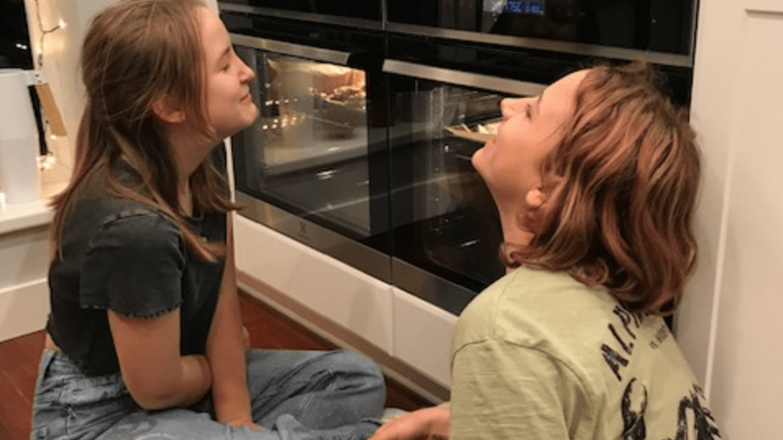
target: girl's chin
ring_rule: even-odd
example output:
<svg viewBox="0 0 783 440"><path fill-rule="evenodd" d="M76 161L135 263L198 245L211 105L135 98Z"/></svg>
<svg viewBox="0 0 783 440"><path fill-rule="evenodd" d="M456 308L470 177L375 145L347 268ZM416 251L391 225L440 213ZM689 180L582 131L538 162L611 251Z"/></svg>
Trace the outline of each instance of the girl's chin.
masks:
<svg viewBox="0 0 783 440"><path fill-rule="evenodd" d="M474 152L471 158L471 162L473 166L476 170L480 172L480 168L484 153L484 147L482 147Z"/></svg>
<svg viewBox="0 0 783 440"><path fill-rule="evenodd" d="M256 110L251 114L250 114L246 121L246 122L242 128L243 129L250 127L254 123L258 120L259 114L260 113Z"/></svg>
<svg viewBox="0 0 783 440"><path fill-rule="evenodd" d="M259 116L259 112L255 104L252 104L252 109L247 109L243 114L241 120L238 125L240 126L234 131L240 131L249 127L257 120Z"/></svg>

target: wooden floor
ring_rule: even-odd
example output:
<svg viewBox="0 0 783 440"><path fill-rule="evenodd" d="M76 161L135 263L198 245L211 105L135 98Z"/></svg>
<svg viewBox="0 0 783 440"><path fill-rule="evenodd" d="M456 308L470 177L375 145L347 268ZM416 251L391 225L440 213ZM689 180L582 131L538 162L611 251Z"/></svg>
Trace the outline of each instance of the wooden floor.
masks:
<svg viewBox="0 0 783 440"><path fill-rule="evenodd" d="M0 440L28 440L30 431L32 402L38 365L45 334L41 331L0 343ZM245 294L240 295L243 322L250 332L252 346L260 348L303 349L330 349L335 347L332 343L316 335L260 301ZM428 401L412 393L397 383L387 379L387 406L409 410L413 410L430 405Z"/></svg>

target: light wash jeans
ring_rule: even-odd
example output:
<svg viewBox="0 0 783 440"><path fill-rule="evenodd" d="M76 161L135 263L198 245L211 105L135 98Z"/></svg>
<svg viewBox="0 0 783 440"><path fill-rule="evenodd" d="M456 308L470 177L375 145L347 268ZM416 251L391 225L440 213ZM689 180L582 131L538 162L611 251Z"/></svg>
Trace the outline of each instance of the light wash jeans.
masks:
<svg viewBox="0 0 783 440"><path fill-rule="evenodd" d="M131 398L119 374L95 377L84 376L66 355L49 350L44 351L41 361L33 411L32 440L220 440L228 439L247 440L362 440L370 436L379 425L385 399L384 378L374 363L365 357L346 351L285 351L252 349L247 356L247 376L254 421L269 429L263 431L233 428L215 421L210 395L193 407L150 412L142 409Z"/></svg>

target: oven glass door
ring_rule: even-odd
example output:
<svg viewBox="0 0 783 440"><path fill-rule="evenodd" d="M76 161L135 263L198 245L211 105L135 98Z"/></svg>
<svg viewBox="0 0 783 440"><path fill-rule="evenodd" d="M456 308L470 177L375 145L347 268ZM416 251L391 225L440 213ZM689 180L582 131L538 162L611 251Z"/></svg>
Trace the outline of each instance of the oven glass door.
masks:
<svg viewBox="0 0 783 440"><path fill-rule="evenodd" d="M257 73L250 89L260 113L258 120L250 127L232 137L234 172L239 201L252 205L243 212L256 220L327 253L340 250L359 261L360 268L382 279L388 278L388 258L385 241L388 222L388 190L386 164L381 164L385 151L385 127L375 128L368 123L372 98L367 92L368 75L366 71L341 64L340 56L346 54L233 35L236 53ZM371 252L382 273L365 267L372 258L362 256L362 251ZM328 61L289 55L283 52L307 53ZM351 245L361 248L356 252L350 250Z"/></svg>
<svg viewBox="0 0 783 440"><path fill-rule="evenodd" d="M393 121L389 129L391 158L393 249L393 284L456 314L479 292L504 274L504 268L498 258L502 236L497 212L490 193L471 163L472 155L497 128L501 118L499 104L505 96L533 95L540 92L544 86L428 67L390 60L383 66L389 77Z"/></svg>
<svg viewBox="0 0 783 440"><path fill-rule="evenodd" d="M695 0L622 1L574 0L397 0L388 2L388 19L392 30L394 23L493 35L539 39L686 55L691 54L694 20Z"/></svg>

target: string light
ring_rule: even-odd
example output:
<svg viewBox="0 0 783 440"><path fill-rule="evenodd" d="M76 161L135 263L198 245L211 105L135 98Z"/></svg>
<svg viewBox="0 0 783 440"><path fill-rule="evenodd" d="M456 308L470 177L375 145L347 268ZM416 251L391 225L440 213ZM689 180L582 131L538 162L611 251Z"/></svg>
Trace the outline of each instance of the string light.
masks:
<svg viewBox="0 0 783 440"><path fill-rule="evenodd" d="M48 152L44 155L41 155L36 158L38 167L40 171L44 171L51 168L55 164L56 160L55 156L52 152Z"/></svg>
<svg viewBox="0 0 783 440"><path fill-rule="evenodd" d="M52 28L46 29L43 24L41 13L40 2L39 0L35 0L35 11L38 27L41 32L39 40L39 44L36 53L37 70L42 71L43 67L45 46L45 39L46 35L50 34L66 27L65 21L61 18L58 20L58 24ZM51 168L56 160L54 154L50 151L48 151L43 155L42 155L37 158L39 169L42 171ZM50 134L49 138L54 139L54 135ZM49 126L49 121L45 119L45 123ZM48 143L45 143L48 149Z"/></svg>
<svg viewBox="0 0 783 440"><path fill-rule="evenodd" d="M44 28L40 10L40 5L39 0L35 0L36 10L36 15L39 27L41 31L41 35L39 41L39 47L37 53L37 62L39 71L43 65L43 56L44 50L45 36L56 31L60 29L65 28L66 24L61 18L57 25L49 29Z"/></svg>

